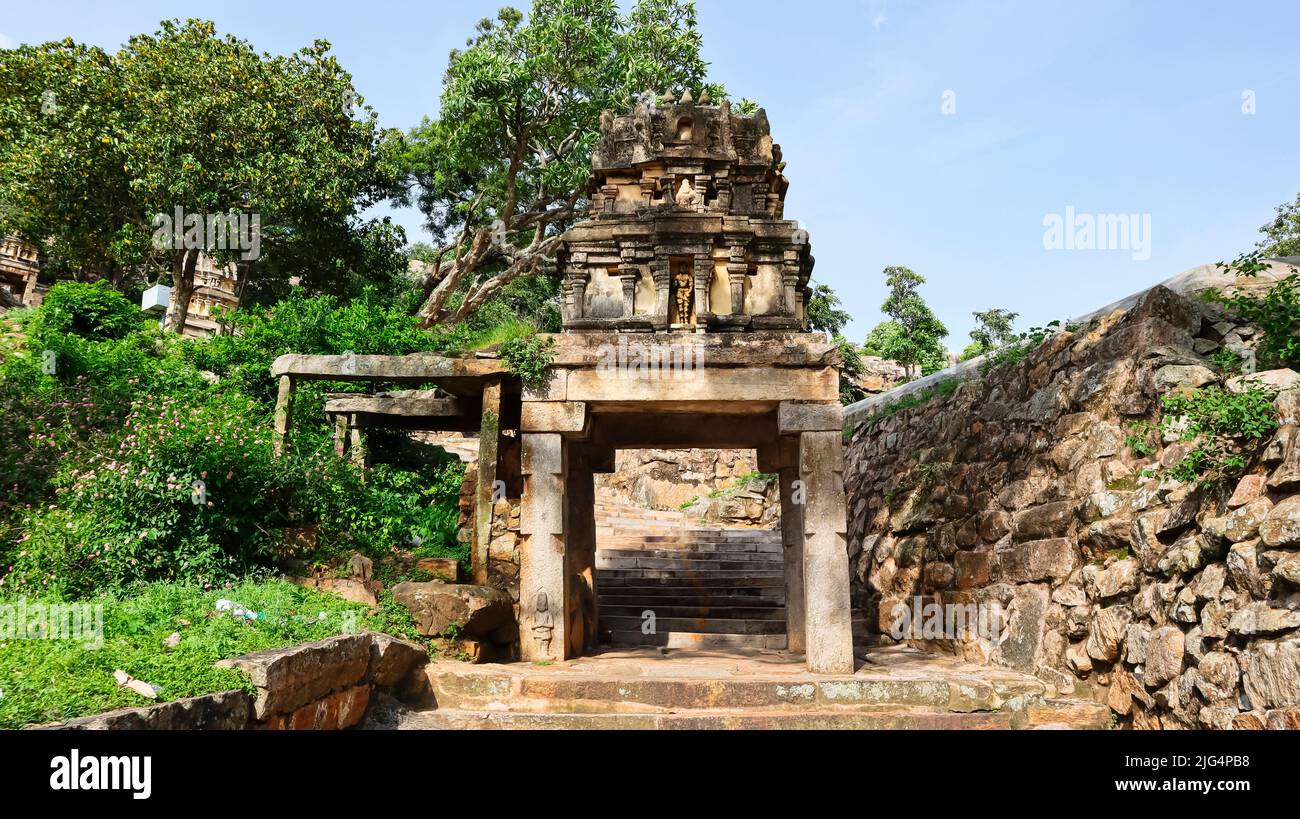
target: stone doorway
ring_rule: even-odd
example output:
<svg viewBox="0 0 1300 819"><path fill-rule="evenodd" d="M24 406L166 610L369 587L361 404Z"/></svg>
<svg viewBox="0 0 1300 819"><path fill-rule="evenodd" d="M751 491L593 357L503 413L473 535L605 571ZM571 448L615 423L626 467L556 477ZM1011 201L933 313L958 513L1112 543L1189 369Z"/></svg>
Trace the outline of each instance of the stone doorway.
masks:
<svg viewBox="0 0 1300 819"><path fill-rule="evenodd" d="M780 525L780 501L778 476L760 473L754 450L643 450L618 450L614 473L596 476L595 509L596 529L595 598L597 615L596 639L600 646L657 646L664 649L707 649L720 652L787 649L785 560Z"/></svg>

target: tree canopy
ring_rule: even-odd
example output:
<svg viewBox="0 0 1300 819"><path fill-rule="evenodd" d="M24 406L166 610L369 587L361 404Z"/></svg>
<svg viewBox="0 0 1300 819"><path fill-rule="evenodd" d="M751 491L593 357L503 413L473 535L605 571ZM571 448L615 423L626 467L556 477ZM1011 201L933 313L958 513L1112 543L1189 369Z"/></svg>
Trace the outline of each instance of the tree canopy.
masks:
<svg viewBox="0 0 1300 819"><path fill-rule="evenodd" d="M173 326L183 326L197 255L207 251L223 263L237 260L257 277L287 278L291 269L309 284L338 286L338 259L374 264L373 251L387 249L390 257L405 240L393 241L393 227L361 223L360 211L394 193L399 134L380 131L373 110L356 108L362 100L323 39L287 56L260 55L250 43L230 35L219 36L210 21L164 21L156 34L135 36L116 54L67 40L0 51L0 227L40 244L53 266L78 271L86 278L107 278L119 285L129 273L152 269L170 271L174 297ZM245 215L244 236L251 239L254 214L260 226L256 251L222 252L222 245L177 246L172 229L160 229L159 214L171 219L179 211L186 219L236 213Z"/></svg>
<svg viewBox="0 0 1300 819"><path fill-rule="evenodd" d="M464 50L452 51L443 81L439 118L427 119L410 133L404 160L408 190L405 200L419 206L439 246L425 283L421 313L427 325L462 320L513 280L542 273L561 232L579 216L602 111L627 108L635 94L687 87L724 99L724 88L707 82L694 4L683 0L640 0L624 15L615 0L536 0L528 17L514 8L503 8L495 19L483 19Z"/></svg>
<svg viewBox="0 0 1300 819"><path fill-rule="evenodd" d="M921 275L904 266L889 266L883 272L889 292L881 308L890 318L873 328L864 346L864 353L894 360L903 366L913 378L918 369L923 376L948 366L947 352L942 343L948 332L919 294L918 287L926 281Z"/></svg>

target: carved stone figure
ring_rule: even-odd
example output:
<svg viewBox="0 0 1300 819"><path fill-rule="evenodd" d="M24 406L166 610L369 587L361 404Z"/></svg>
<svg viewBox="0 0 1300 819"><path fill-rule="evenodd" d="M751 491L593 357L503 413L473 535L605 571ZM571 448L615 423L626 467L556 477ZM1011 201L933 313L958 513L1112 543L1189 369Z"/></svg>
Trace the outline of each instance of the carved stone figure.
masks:
<svg viewBox="0 0 1300 819"><path fill-rule="evenodd" d="M690 321L692 311L693 283L689 269L682 267L677 270L673 277L673 289L676 311L677 323L684 324Z"/></svg>
<svg viewBox="0 0 1300 819"><path fill-rule="evenodd" d="M549 602L545 592L539 592L535 601L535 606L537 613L531 631L543 655L549 654L551 642L553 638L554 626L554 615L549 610Z"/></svg>
<svg viewBox="0 0 1300 819"><path fill-rule="evenodd" d="M701 203L701 198L695 189L692 181L688 178L683 178L681 183L676 192L675 197L675 201L678 206L685 209L693 209Z"/></svg>

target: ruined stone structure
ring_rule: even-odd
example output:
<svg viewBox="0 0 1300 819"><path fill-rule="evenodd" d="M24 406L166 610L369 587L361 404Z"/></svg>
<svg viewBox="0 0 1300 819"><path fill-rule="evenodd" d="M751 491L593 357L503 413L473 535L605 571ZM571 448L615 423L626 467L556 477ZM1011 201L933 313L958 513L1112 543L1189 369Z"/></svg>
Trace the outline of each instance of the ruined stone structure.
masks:
<svg viewBox="0 0 1300 819"><path fill-rule="evenodd" d="M773 145L765 112L746 117L733 113L729 104L696 105L687 91L679 103L669 94L662 106L643 99L627 116L604 115L588 191L589 219L567 233L565 248L557 256L562 275L565 327L571 330L664 331L669 329L802 331L809 276L813 266L807 233L782 217L787 182L779 145Z"/></svg>
<svg viewBox="0 0 1300 819"><path fill-rule="evenodd" d="M39 303L37 288L37 277L40 269L38 248L27 243L17 236L4 236L0 241L0 307L34 306Z"/></svg>
<svg viewBox="0 0 1300 819"><path fill-rule="evenodd" d="M325 409L336 419L340 452L362 452L366 425L414 426L421 429L480 430L472 555L475 582L504 589L516 601L520 656L527 661L560 660L583 654L597 640L594 474L612 472L617 449L755 449L760 470L780 475L787 646L806 655L808 670L821 673L853 672L843 481L842 411L838 399L838 349L821 335L805 332L805 302L812 263L806 231L782 217L787 181L763 111L745 117L685 94L679 104L670 94L661 107L644 100L627 116L604 115L590 189L590 218L569 230L557 255L564 286L564 333L553 336L554 358L544 383L524 386L494 357L284 356L272 368L282 380L276 422L279 447L289 446L293 385L307 378L438 385L438 392L395 393L331 402ZM518 536L505 548L499 519L519 499Z"/></svg>

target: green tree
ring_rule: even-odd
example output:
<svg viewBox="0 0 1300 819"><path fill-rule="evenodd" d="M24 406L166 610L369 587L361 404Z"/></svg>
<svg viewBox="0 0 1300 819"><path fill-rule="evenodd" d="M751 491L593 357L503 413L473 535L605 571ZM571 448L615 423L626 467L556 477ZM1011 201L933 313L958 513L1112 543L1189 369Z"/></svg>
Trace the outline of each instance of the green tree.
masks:
<svg viewBox="0 0 1300 819"><path fill-rule="evenodd" d="M1259 229L1265 238L1256 245L1265 257L1284 257L1300 255L1300 193L1295 201L1277 206L1275 218Z"/></svg>
<svg viewBox="0 0 1300 819"><path fill-rule="evenodd" d="M639 0L625 16L615 0L535 0L529 17L510 7L479 23L465 50L452 51L443 81L439 119L425 121L410 133L404 161L410 190L404 200L419 206L439 247L424 283L421 313L426 325L461 321L515 279L542 273L562 231L580 215L602 111L626 109L635 94L687 87L723 100L724 88L707 82L694 4L683 0Z"/></svg>
<svg viewBox="0 0 1300 819"><path fill-rule="evenodd" d="M877 355L894 360L907 370L909 377L915 377L917 370L923 375L947 367L947 353L941 342L949 333L918 293L918 288L926 281L922 276L904 266L888 266L883 271L889 292L880 310L891 318L873 329L867 341L868 354Z"/></svg>
<svg viewBox="0 0 1300 819"><path fill-rule="evenodd" d="M210 251L219 263L239 262L244 277L285 279L295 271L308 282L328 282L340 257L371 264L375 226L361 223L359 212L395 192L400 134L379 130L373 110L356 108L362 100L323 39L287 56L260 55L247 41L217 34L212 22L165 21L154 35L136 35L115 55L67 40L0 52L0 226L40 243L56 262L118 284L133 270L169 272L173 291L172 328L183 327L199 253ZM173 217L178 207L187 218L236 213L245 214L244 240L254 239L253 214L261 221L255 250L220 251L200 227L201 248L177 246L157 216Z"/></svg>
<svg viewBox="0 0 1300 819"><path fill-rule="evenodd" d="M839 388L841 403L848 405L866 397L866 393L855 382L864 372L864 366L859 349L842 335L842 329L852 317L847 311L840 309L841 300L827 284L813 284L806 308L806 317L810 331L827 333L840 350L841 358Z"/></svg>
<svg viewBox="0 0 1300 819"><path fill-rule="evenodd" d="M972 314L976 320L976 327L969 334L973 342L962 351L961 357L963 361L982 355L1016 340L1017 336L1013 329L1014 321L1019 317L1018 313L999 308L993 308L986 311L976 311Z"/></svg>

